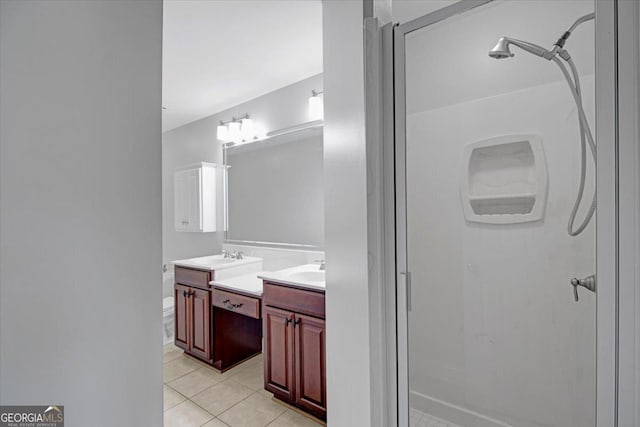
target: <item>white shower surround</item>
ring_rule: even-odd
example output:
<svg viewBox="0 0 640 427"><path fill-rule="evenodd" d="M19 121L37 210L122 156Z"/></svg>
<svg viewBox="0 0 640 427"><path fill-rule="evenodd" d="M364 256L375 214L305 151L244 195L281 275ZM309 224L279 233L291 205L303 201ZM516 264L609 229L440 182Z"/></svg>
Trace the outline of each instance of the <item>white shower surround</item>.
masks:
<svg viewBox="0 0 640 427"><path fill-rule="evenodd" d="M564 80L501 95L448 106L407 116L407 141L424 141L407 146L409 236L408 249L410 266L420 262L421 268L412 269L412 308L409 325L420 325L420 330L410 329L410 398L413 407L462 425L531 427L536 426L594 426L595 370L595 297L584 293L579 304L574 303L568 279L593 273L595 266L594 228L592 223L581 236L572 239L566 232L566 223L578 184L579 170L579 138L576 111ZM464 147L468 142L504 133L529 133L542 135L548 164L549 189L547 210L544 221L525 224L498 225L465 223L458 193ZM594 117L593 75L582 76L586 110L590 120ZM589 179L586 195L593 191L593 182Z"/></svg>

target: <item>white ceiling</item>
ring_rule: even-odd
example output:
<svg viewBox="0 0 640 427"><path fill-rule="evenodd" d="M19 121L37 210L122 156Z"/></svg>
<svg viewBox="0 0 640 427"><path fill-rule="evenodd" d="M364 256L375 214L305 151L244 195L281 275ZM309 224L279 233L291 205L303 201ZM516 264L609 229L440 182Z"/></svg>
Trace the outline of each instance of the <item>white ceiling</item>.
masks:
<svg viewBox="0 0 640 427"><path fill-rule="evenodd" d="M322 5L320 0L197 0L164 0L163 52L163 107L163 132L213 114L277 89L322 72Z"/></svg>

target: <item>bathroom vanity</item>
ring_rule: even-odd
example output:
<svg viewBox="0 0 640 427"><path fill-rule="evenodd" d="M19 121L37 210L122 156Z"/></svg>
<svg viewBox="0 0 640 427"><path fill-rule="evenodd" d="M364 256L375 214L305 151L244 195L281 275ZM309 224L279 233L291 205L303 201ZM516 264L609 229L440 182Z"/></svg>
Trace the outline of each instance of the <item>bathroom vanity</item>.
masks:
<svg viewBox="0 0 640 427"><path fill-rule="evenodd" d="M261 352L262 331L261 316L261 296L241 288L235 290L216 287L213 280L229 280L240 276L244 273L255 277L262 267L261 258L247 257L240 259L229 259L218 256L206 257L175 261L175 283L174 287L175 309L175 345L181 348L187 353L223 371Z"/></svg>
<svg viewBox="0 0 640 427"><path fill-rule="evenodd" d="M267 273L260 276L263 280L264 371L265 389L273 393L275 397L300 408L322 419L326 419L326 371L325 296L324 271L319 271L317 265L306 265L271 273Z"/></svg>
<svg viewBox="0 0 640 427"><path fill-rule="evenodd" d="M264 385L275 397L322 419L326 419L325 289L324 271L316 264L307 264L274 272L260 273L263 261L259 258L229 259L217 256L175 261L175 344L190 355L224 371L257 354L264 353Z"/></svg>

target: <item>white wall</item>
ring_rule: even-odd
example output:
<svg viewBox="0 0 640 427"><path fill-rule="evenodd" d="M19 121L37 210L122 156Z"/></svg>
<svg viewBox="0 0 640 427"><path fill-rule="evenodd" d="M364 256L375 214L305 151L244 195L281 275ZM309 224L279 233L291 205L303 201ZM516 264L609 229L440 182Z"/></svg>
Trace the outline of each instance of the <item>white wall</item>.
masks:
<svg viewBox="0 0 640 427"><path fill-rule="evenodd" d="M167 263L173 260L219 253L224 237L223 231L212 233L193 233L175 232L174 227L174 213L173 174L176 168L188 164L202 161L222 164L222 145L216 138L216 127L220 120L226 120L249 113L256 123L260 123L267 132L295 125L309 121L308 112L308 101L312 88L320 92L324 86L321 74L293 84L222 112L177 128L162 135L163 193L163 262ZM218 199L218 218L222 222L222 200ZM221 222L218 230L224 229Z"/></svg>
<svg viewBox="0 0 640 427"><path fill-rule="evenodd" d="M391 2L393 22L399 23L401 24L407 22L455 3L460 0L390 0Z"/></svg>
<svg viewBox="0 0 640 427"><path fill-rule="evenodd" d="M569 238L565 228L578 185L579 167L579 139L576 107L559 70L551 63L519 53L508 61L495 61L485 54L495 41L496 33L536 41L548 34L562 33L562 18L568 22L592 10L593 2L553 3L554 19L542 25L526 25L548 11L548 1L521 4L505 2L454 19L448 24L416 32L408 42L407 83L409 114L407 118L408 239L409 268L412 272L412 310L409 317L411 405L461 425L582 427L595 424L595 295L581 288L579 304L574 302L568 279L595 273L594 220L579 238ZM538 134L542 139L548 170L549 188L544 219L535 223L508 225L475 224L464 221L460 198L464 145L492 137L513 134ZM582 71L591 72L594 57L593 23L586 23L567 44ZM585 108L594 129L594 75L582 75ZM589 204L593 186L592 163L589 159L591 183L585 192L585 204ZM442 39L449 40L449 54L438 55ZM442 59L437 63L427 60L432 56ZM452 90L437 92L448 84Z"/></svg>
<svg viewBox="0 0 640 427"><path fill-rule="evenodd" d="M367 195L365 123L363 1L353 1L327 1L323 3L323 26L325 105L324 149L325 187L325 247L327 266L326 308L327 320L327 390L328 424L334 427L371 425L368 264L367 219Z"/></svg>
<svg viewBox="0 0 640 427"><path fill-rule="evenodd" d="M162 417L160 268L161 264L161 153L160 138L162 7L161 1L117 2L89 1L0 1L0 137L1 141L0 180L0 404L64 404L68 426L161 425Z"/></svg>

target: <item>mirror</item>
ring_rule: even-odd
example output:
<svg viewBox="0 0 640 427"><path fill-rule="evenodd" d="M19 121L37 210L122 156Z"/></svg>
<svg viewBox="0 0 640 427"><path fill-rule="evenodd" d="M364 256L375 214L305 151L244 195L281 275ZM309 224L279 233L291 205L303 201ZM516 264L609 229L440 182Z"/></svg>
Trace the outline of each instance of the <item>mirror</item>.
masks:
<svg viewBox="0 0 640 427"><path fill-rule="evenodd" d="M225 243L318 249L323 249L324 224L323 151L323 139L322 122L318 121L284 130L271 132L265 139L244 144L225 146L224 153L226 176L225 182L226 214Z"/></svg>

